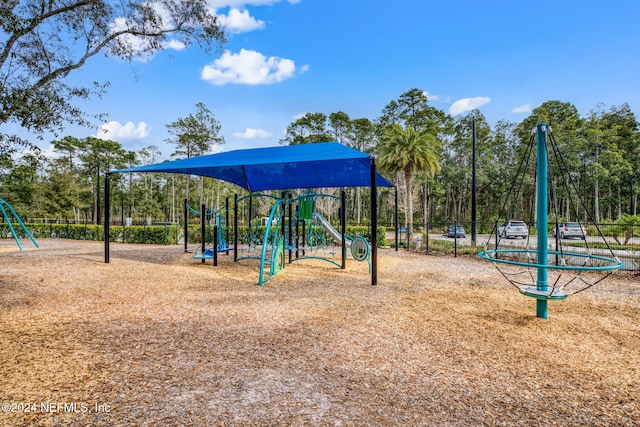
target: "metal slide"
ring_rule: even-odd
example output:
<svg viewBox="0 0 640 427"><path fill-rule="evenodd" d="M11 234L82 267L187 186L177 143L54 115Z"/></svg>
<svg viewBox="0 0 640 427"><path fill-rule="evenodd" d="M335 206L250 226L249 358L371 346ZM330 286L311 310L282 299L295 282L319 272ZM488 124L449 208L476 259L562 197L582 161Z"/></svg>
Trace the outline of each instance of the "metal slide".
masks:
<svg viewBox="0 0 640 427"><path fill-rule="evenodd" d="M321 214L317 212L313 212L313 217L317 218L320 223L327 232L338 242L342 242L342 235L336 230L332 226ZM348 237L345 240L346 247L351 247L351 241Z"/></svg>

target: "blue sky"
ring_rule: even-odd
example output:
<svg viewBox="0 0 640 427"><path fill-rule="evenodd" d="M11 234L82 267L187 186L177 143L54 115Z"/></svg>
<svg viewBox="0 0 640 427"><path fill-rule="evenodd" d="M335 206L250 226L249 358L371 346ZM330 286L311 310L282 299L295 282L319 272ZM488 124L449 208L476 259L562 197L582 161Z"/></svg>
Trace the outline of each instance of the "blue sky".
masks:
<svg viewBox="0 0 640 427"><path fill-rule="evenodd" d="M69 76L70 82L111 81L107 96L86 103L87 112L109 114L106 137L117 141L130 151L156 144L167 159L175 147L166 144L166 124L195 112L195 104L202 101L218 118L226 141L221 150L278 145L288 124L306 112L345 112L352 118L377 118L386 104L414 86L427 92L432 105L456 116L477 106L492 126L497 120L522 121L534 107L550 99L573 103L583 116L603 102L606 108L626 102L640 115L640 2L615 0L605 2L564 0L529 2L516 0L483 2L462 0L454 1L242 0L210 0L210 4L227 25L229 40L222 51L207 56L197 48L169 49L150 58L128 62L102 56L92 58L85 67ZM69 134L80 138L96 134L96 130L69 128ZM46 149L48 139L40 144Z"/></svg>

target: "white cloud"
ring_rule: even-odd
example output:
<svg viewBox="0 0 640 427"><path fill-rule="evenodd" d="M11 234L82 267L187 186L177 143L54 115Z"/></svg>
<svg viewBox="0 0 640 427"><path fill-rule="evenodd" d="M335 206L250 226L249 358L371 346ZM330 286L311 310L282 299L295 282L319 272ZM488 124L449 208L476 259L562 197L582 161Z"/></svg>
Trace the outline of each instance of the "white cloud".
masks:
<svg viewBox="0 0 640 427"><path fill-rule="evenodd" d="M222 144L213 144L213 145L207 153L208 154L217 154L222 152Z"/></svg>
<svg viewBox="0 0 640 427"><path fill-rule="evenodd" d="M93 135L100 139L118 141L136 139L144 139L149 135L150 129L145 122L139 122L137 125L130 121L123 125L116 121L110 121L100 126L96 135Z"/></svg>
<svg viewBox="0 0 640 427"><path fill-rule="evenodd" d="M427 97L428 101L435 101L439 99L439 96L437 95L429 94L429 92L428 91L423 91L424 95Z"/></svg>
<svg viewBox="0 0 640 427"><path fill-rule="evenodd" d="M262 129L246 128L244 132L234 132L233 135L234 137L242 139L248 139L267 138L273 135L272 134Z"/></svg>
<svg viewBox="0 0 640 427"><path fill-rule="evenodd" d="M180 51L186 48L186 44L184 42L176 40L170 40L165 43L164 44L165 49L173 49L177 51Z"/></svg>
<svg viewBox="0 0 640 427"><path fill-rule="evenodd" d="M247 10L241 11L235 8L232 8L227 15L218 15L221 24L228 32L237 34L265 28L265 21L257 20L251 16Z"/></svg>
<svg viewBox="0 0 640 427"><path fill-rule="evenodd" d="M230 83L254 85L263 85L277 83L281 82L293 76L295 72L295 62L292 60L273 56L268 58L257 51L241 49L239 53L234 54L226 50L221 57L217 59L210 65L205 66L201 74L201 78L215 85L224 85Z"/></svg>
<svg viewBox="0 0 640 427"><path fill-rule="evenodd" d="M531 104L527 103L527 104L522 105L511 110L512 113L527 113L532 111L532 109Z"/></svg>
<svg viewBox="0 0 640 427"><path fill-rule="evenodd" d="M55 148L53 144L49 144L46 149L41 149L41 154L48 159L56 159L61 157L62 156L60 152Z"/></svg>
<svg viewBox="0 0 640 427"><path fill-rule="evenodd" d="M230 8L237 8L248 5L257 6L267 5L271 5L282 2L284 0L209 0L209 6L216 9L229 7ZM288 3L293 4L297 4L302 0L287 0Z"/></svg>
<svg viewBox="0 0 640 427"><path fill-rule="evenodd" d="M471 111L489 103L492 99L489 97L475 97L473 98L465 98L458 100L453 103L449 109L449 113L453 115L457 115L469 111Z"/></svg>

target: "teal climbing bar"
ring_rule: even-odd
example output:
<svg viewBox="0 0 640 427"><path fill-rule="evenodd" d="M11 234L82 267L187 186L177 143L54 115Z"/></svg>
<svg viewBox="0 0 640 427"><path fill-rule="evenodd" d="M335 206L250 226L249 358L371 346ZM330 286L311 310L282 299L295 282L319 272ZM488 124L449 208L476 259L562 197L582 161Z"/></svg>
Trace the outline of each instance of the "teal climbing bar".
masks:
<svg viewBox="0 0 640 427"><path fill-rule="evenodd" d="M537 200L536 222L537 234L537 264L545 266L548 264L548 181L547 134L549 128L546 123L541 123L536 126L537 180L537 190L536 194ZM548 292L548 271L546 267L539 267L537 270L537 276L536 287L538 291L544 292ZM548 316L547 306L548 302L546 299L536 299L536 313L537 317L546 319Z"/></svg>

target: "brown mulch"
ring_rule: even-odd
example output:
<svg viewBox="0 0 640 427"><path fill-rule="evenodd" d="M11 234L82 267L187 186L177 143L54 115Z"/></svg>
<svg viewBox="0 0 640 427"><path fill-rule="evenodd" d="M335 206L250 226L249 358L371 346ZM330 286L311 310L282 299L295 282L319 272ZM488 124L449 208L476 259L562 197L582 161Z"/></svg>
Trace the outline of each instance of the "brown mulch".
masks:
<svg viewBox="0 0 640 427"><path fill-rule="evenodd" d="M318 261L295 262L261 288L257 286L257 262L233 263L230 257L220 256L220 266L203 265L177 246L112 245L111 264L104 264L102 243L54 240L40 240L41 248L19 252L12 241L0 241L0 400L3 404L0 425L194 426L502 426L640 426L640 279L623 272L580 294L549 303L549 320L535 318L535 301L517 293L490 264L472 257L427 256L389 250L379 250L379 286L371 287L366 264L349 260L346 271Z"/></svg>

